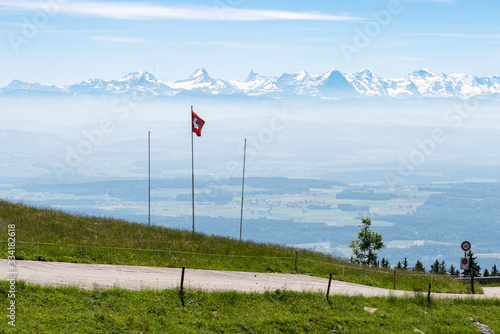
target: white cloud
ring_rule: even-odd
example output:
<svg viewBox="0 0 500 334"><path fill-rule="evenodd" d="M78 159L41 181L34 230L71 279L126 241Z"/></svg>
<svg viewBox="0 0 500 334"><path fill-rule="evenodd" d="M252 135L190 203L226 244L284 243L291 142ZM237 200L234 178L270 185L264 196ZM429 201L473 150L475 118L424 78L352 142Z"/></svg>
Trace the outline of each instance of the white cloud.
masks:
<svg viewBox="0 0 500 334"><path fill-rule="evenodd" d="M51 13L62 13L72 15L77 15L108 18L115 19L138 20L165 19L209 21L216 21L220 20L231 21L256 21L279 20L305 20L328 21L340 21L357 20L357 18L344 15L335 16L318 12L295 12L275 10L260 10L218 6L192 6L172 7L135 2L120 3L112 2L72 1L70 2L61 2L60 5L50 9ZM27 11L34 11L38 12L43 10L40 1L16 1L0 0L0 7L4 10Z"/></svg>
<svg viewBox="0 0 500 334"><path fill-rule="evenodd" d="M498 34L470 34L448 33L407 33L407 35L414 36L421 36L440 37L459 38L480 39L500 39L500 35Z"/></svg>
<svg viewBox="0 0 500 334"><path fill-rule="evenodd" d="M303 53L304 51L303 47L298 46L286 45L282 45L271 43L254 44L250 43L243 43L223 42L214 42L206 42L202 43L198 42L195 43L191 42L185 44L191 44L198 45L202 44L207 45L211 45L224 48L233 49L254 51L269 52L292 53Z"/></svg>
<svg viewBox="0 0 500 334"><path fill-rule="evenodd" d="M21 28L25 26L25 23L19 22L1 22L0 24L2 25L15 27L17 28Z"/></svg>
<svg viewBox="0 0 500 334"><path fill-rule="evenodd" d="M126 37L112 36L91 36L91 39L95 41L111 42L126 43L148 43L148 41L142 39Z"/></svg>

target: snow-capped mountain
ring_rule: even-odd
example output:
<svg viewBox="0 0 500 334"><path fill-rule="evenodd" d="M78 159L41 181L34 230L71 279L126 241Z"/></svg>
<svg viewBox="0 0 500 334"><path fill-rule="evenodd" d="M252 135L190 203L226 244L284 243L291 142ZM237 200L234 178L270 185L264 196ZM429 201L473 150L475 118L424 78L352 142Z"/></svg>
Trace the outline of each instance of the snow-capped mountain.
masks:
<svg viewBox="0 0 500 334"><path fill-rule="evenodd" d="M148 96L166 96L187 95L208 96L228 96L236 94L258 97L282 98L297 97L328 99L375 97L402 98L459 98L463 99L472 97L491 98L500 98L500 76L480 77L463 74L437 74L422 69L411 73L403 78L383 78L366 69L353 73L343 73L337 70L332 70L322 75L312 75L304 71L297 73L285 73L275 76L263 76L252 70L244 81L215 79L210 76L204 68L199 68L188 78L172 82L164 81L147 72L132 72L118 80L89 79L73 85L61 86L24 82L15 80L0 90L0 94L18 94L34 92L43 93L56 93L78 95L106 95L129 94Z"/></svg>
<svg viewBox="0 0 500 334"><path fill-rule="evenodd" d="M155 77L151 74L147 72L132 72L124 77L117 80L106 80L98 79L86 80L79 83L62 88L61 92L66 92L80 94L95 94L104 95L108 94L133 93L144 95L174 95L170 86L165 82Z"/></svg>
<svg viewBox="0 0 500 334"><path fill-rule="evenodd" d="M204 68L196 70L191 76L186 79L180 80L169 84L170 87L174 89L181 90L192 91L204 93L208 95L227 94L231 94L235 92L235 88L230 84L222 80L216 79L211 78L208 74Z"/></svg>
<svg viewBox="0 0 500 334"><path fill-rule="evenodd" d="M59 91L65 88L63 86L45 85L44 85L37 83L31 83L23 82L18 80L14 80L2 90L19 91L40 91L44 92Z"/></svg>
<svg viewBox="0 0 500 334"><path fill-rule="evenodd" d="M358 93L368 96L384 96L388 95L388 88L390 87L390 83L367 69L364 69L356 73L346 75L346 79L351 83Z"/></svg>

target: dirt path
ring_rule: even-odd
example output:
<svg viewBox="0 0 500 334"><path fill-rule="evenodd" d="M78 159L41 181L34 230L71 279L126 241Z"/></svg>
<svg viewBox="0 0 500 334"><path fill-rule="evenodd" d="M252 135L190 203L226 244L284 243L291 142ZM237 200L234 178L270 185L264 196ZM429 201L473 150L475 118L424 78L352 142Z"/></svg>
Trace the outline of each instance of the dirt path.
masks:
<svg viewBox="0 0 500 334"><path fill-rule="evenodd" d="M180 287L181 269L171 268L95 264L83 264L52 262L22 261L16 260L17 279L36 284L58 286L76 286L87 289L117 287L134 290L145 289L176 289ZM227 271L216 271L193 269L185 269L184 287L190 289L197 289L207 291L225 291L258 292L273 291L277 289L299 291L310 291L326 293L328 279L296 274L282 274ZM413 292L383 289L339 281L332 281L330 294L345 295L382 296L414 296ZM500 287L484 288L485 295L432 294L434 298L500 298ZM5 280L10 277L7 260L0 258L0 279Z"/></svg>

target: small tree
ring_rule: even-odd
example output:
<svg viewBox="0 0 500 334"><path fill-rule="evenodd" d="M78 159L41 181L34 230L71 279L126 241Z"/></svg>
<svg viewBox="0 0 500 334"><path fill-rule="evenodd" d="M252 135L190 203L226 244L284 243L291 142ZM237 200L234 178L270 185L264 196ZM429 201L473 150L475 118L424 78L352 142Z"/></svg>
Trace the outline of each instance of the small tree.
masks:
<svg viewBox="0 0 500 334"><path fill-rule="evenodd" d="M449 269L448 272L448 273L450 276L454 276L458 275L459 271L456 269L455 268L453 264L452 264Z"/></svg>
<svg viewBox="0 0 500 334"><path fill-rule="evenodd" d="M402 269L402 265L400 261L399 260L396 266L397 269Z"/></svg>
<svg viewBox="0 0 500 334"><path fill-rule="evenodd" d="M430 273L438 274L440 269L440 264L438 260L436 258L436 260L430 267Z"/></svg>
<svg viewBox="0 0 500 334"><path fill-rule="evenodd" d="M488 269L486 268L485 268L483 273L483 277L489 277L490 275L490 273Z"/></svg>
<svg viewBox="0 0 500 334"><path fill-rule="evenodd" d="M407 258L405 257L402 263L402 267L404 270L408 270L409 268L409 266Z"/></svg>
<svg viewBox="0 0 500 334"><path fill-rule="evenodd" d="M420 260L417 260L417 261L414 267L413 268L414 272L415 271L425 272L425 268Z"/></svg>
<svg viewBox="0 0 500 334"><path fill-rule="evenodd" d="M474 257L474 252L473 254L470 250L466 255L468 260L469 259L472 258L472 260L470 264L469 262L469 266L472 266L473 270L474 277L478 277L481 276L481 271L480 273L481 268L480 266L476 261L477 257ZM468 269L469 270L464 270L462 274L463 274L464 277L469 277L470 275L470 270Z"/></svg>
<svg viewBox="0 0 500 334"><path fill-rule="evenodd" d="M499 274L496 264L494 264L491 271L490 275L493 276L499 276Z"/></svg>
<svg viewBox="0 0 500 334"><path fill-rule="evenodd" d="M380 263L382 268L388 268L390 265L389 261L387 261L389 260L384 258L386 257L383 257Z"/></svg>
<svg viewBox="0 0 500 334"><path fill-rule="evenodd" d="M372 231L370 228L371 224L370 218L364 217L360 226L361 228L358 233L358 238L352 241L349 245L353 252L353 257L355 262L359 264L372 265L376 265L377 261L377 251L381 250L384 246L381 233Z"/></svg>
<svg viewBox="0 0 500 334"><path fill-rule="evenodd" d="M442 275L446 275L447 271L445 262L444 260L440 263L439 268L439 274Z"/></svg>

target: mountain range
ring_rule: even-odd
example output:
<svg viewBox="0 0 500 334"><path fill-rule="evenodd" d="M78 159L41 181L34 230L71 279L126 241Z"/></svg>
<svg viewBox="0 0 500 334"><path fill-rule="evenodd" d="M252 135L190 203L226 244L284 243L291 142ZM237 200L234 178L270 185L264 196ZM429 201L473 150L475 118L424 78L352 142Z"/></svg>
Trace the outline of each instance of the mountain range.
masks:
<svg viewBox="0 0 500 334"><path fill-rule="evenodd" d="M252 70L245 81L213 79L204 68L200 68L187 78L173 82L169 82L158 78L148 72L132 72L122 78L114 80L91 79L70 85L52 85L36 83L30 83L14 80L5 87L0 89L0 95L11 95L33 93L55 93L75 95L109 95L130 94L148 96L231 96L267 97L277 99L296 97L327 99L361 98L365 97L412 98L457 98L464 99L474 97L486 99L498 99L500 95L500 76L484 77L462 74L436 74L426 70L418 70L402 78L383 78L366 69L353 73L342 73L337 70L332 70L322 75L312 75L304 71L291 74L286 73L276 76L262 76Z"/></svg>

